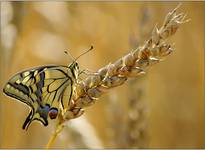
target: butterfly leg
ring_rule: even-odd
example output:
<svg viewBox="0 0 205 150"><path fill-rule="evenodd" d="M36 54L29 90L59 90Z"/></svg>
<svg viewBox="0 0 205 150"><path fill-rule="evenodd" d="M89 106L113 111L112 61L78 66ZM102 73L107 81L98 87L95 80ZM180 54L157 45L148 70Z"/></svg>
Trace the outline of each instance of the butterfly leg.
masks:
<svg viewBox="0 0 205 150"><path fill-rule="evenodd" d="M91 71L87 69L82 69L84 70L80 71L79 76L82 74L89 75L95 75L95 72L93 71Z"/></svg>

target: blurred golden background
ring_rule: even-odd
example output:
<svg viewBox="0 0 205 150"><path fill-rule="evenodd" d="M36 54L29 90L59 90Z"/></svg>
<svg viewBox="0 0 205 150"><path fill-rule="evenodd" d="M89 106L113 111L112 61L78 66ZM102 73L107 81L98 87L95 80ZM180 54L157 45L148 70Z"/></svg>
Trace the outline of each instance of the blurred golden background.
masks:
<svg viewBox="0 0 205 150"><path fill-rule="evenodd" d="M110 91L99 99L95 105L87 108L84 115L67 123L67 127L63 130L53 146L55 148L205 148L204 111L204 32L205 7L204 2L183 2L179 10L186 13L188 17L191 21L182 25L175 35L170 39L170 43L174 43L175 52L164 61L154 66L148 70L147 74L131 80L125 84ZM58 64L67 65L72 61L62 52L67 49L75 58L92 45L95 49L79 59L79 63L82 68L95 71L110 62L113 62L141 44L149 37L153 28L156 24L161 25L166 14L178 5L178 2L1 2L1 32L0 55L1 64L0 75L0 87L2 92L3 86L10 77L16 73L27 68L49 64ZM28 113L28 107L12 99L7 97L0 91L0 148L44 148L52 132L55 125L55 121L51 122L47 128L38 123L32 123L28 131L23 131L21 127Z"/></svg>

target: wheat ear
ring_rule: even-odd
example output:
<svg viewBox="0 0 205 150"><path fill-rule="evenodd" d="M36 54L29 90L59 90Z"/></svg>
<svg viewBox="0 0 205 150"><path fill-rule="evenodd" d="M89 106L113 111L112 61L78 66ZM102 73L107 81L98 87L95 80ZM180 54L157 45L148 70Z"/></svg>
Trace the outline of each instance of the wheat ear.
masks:
<svg viewBox="0 0 205 150"><path fill-rule="evenodd" d="M113 63L111 63L100 69L96 72L94 74L90 75L85 79L78 82L75 87L75 91L72 98L72 102L70 108L63 114L63 119L67 120L72 119L78 117L83 114L84 111L83 108L94 104L97 99L104 93L110 89L123 84L127 79L132 78L145 73L145 69L163 60L166 56L170 55L173 51L173 49L170 44L166 43L166 39L173 35L178 29L180 24L190 21L184 18L187 16L183 13L177 14L176 11L178 7L177 6L174 10L168 13L161 28L159 29L155 26L152 33L151 37L141 46L134 50L133 50L125 56Z"/></svg>
<svg viewBox="0 0 205 150"><path fill-rule="evenodd" d="M180 25L189 21L186 17L186 14L182 13L177 14L176 11L179 7L178 5L175 9L168 13L161 28L158 29L156 25L154 28L151 37L141 46L134 50L133 50L125 56L113 63L111 63L100 69L96 72L94 74L90 75L85 79L78 82L75 86L75 91L72 97L71 104L68 110L65 110L59 118L59 126L63 124L65 121L76 118L80 116L84 113L84 108L88 106L93 105L98 98L104 93L110 89L123 84L130 78L136 77L140 75L145 73L145 69L163 60L166 56L170 55L173 51L173 49L170 44L166 43L166 39L175 34ZM54 135L51 139L56 137L57 132L56 131ZM51 142L47 146L48 149L53 142ZM60 129L57 126L57 131Z"/></svg>

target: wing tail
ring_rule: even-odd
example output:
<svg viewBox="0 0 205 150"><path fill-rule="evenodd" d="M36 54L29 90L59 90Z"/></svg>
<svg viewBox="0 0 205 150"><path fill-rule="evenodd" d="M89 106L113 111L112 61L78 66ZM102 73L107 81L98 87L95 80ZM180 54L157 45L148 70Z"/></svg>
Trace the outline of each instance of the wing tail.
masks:
<svg viewBox="0 0 205 150"><path fill-rule="evenodd" d="M33 110L31 110L24 123L22 127L23 129L27 130L32 121L32 119L34 115Z"/></svg>

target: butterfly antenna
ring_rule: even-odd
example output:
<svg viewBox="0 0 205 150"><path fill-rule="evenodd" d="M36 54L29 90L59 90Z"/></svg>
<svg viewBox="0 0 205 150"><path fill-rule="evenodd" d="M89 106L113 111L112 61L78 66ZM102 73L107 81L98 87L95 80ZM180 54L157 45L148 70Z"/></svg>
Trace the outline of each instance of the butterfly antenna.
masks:
<svg viewBox="0 0 205 150"><path fill-rule="evenodd" d="M75 58L66 50L64 50L64 53L68 56L74 61L75 61Z"/></svg>
<svg viewBox="0 0 205 150"><path fill-rule="evenodd" d="M90 49L87 50L81 54L76 58L73 60L76 61L82 56L92 50L94 47L91 45Z"/></svg>

